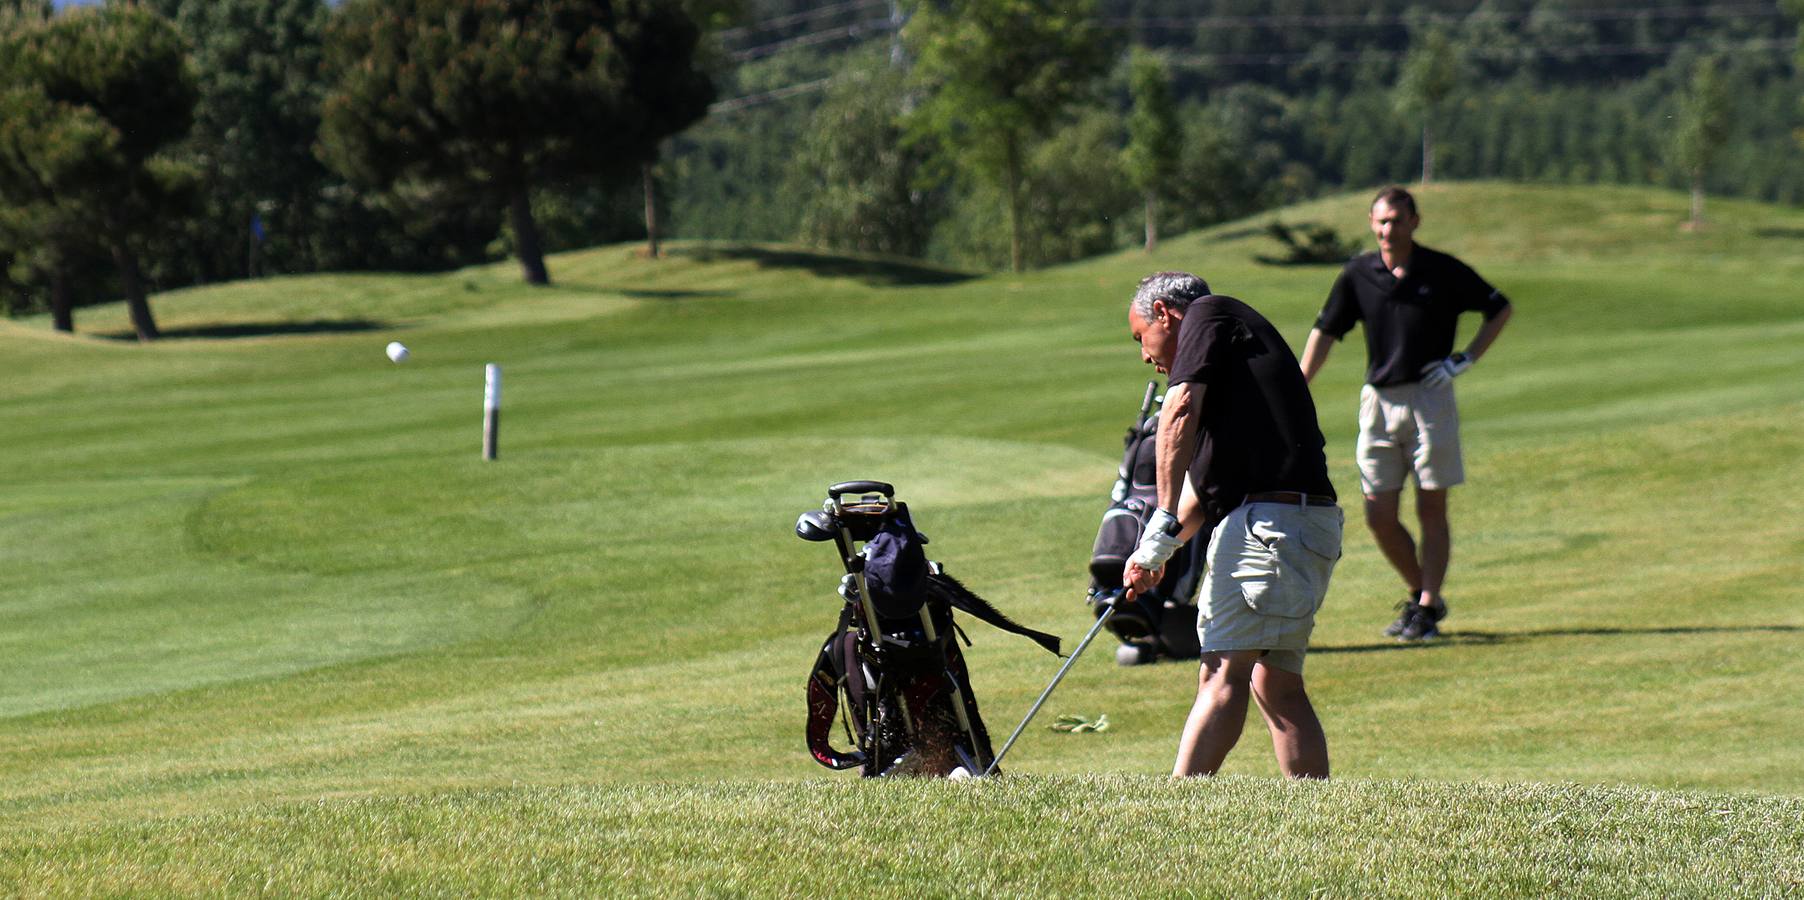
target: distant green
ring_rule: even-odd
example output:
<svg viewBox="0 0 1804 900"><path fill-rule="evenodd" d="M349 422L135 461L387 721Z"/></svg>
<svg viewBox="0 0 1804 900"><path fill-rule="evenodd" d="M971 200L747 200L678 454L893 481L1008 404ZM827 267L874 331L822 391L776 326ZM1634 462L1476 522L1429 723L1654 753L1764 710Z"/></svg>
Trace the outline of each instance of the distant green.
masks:
<svg viewBox="0 0 1804 900"><path fill-rule="evenodd" d="M1403 647L1378 635L1400 591L1361 527L1352 526L1307 669L1337 773L1327 786L1280 783L1256 721L1217 782L1164 782L1195 674L1186 664L1118 670L1102 645L1079 663L1046 712L1110 716L1106 734L1026 733L1001 784L865 784L815 767L801 747L803 674L837 613L833 554L790 534L828 482L861 476L893 480L950 571L1018 620L1075 639L1087 626L1083 567L1147 370L1134 353L1122 312L1136 278L1157 268L1187 268L1263 310L1295 344L1307 334L1334 267L1264 267L1266 216L1165 240L1151 259L1137 251L1021 276L977 278L893 260L818 256L780 247L681 243L655 263L622 245L556 256L557 286L526 288L507 264L435 276L326 276L220 285L156 297L165 342L134 346L121 308L78 310L79 337L54 335L44 320L0 324L0 354L14 365L0 414L0 861L0 894L796 894L1167 894L1796 895L1802 888L1804 632L1804 390L1804 210L1713 200L1709 228L1682 234L1687 199L1676 191L1442 185L1422 193L1423 241L1467 259L1516 301L1519 313L1493 352L1460 382L1471 483L1454 494L1455 553L1446 641ZM975 624L968 659L990 729L1006 733L1053 672L1055 662L1030 645ZM1352 423L1363 352L1341 346L1315 387L1337 487L1353 502ZM505 367L500 459L479 460L483 363ZM1282 220L1362 229L1363 192L1281 211ZM381 355L390 339L414 351L401 367Z"/></svg>

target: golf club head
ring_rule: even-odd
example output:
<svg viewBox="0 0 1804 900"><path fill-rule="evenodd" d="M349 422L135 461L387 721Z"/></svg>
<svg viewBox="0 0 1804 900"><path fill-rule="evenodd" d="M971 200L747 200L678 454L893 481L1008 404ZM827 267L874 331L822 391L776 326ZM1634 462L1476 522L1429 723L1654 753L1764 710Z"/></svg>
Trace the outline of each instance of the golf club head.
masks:
<svg viewBox="0 0 1804 900"><path fill-rule="evenodd" d="M796 535L806 541L817 542L833 541L837 536L841 526L834 517L822 510L813 510L804 513L799 516L795 526Z"/></svg>

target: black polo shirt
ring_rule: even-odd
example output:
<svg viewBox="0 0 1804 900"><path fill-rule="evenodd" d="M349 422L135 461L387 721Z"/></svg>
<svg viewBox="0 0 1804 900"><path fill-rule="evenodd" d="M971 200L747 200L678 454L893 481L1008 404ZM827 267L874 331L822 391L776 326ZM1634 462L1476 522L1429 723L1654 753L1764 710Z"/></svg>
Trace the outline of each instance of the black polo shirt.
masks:
<svg viewBox="0 0 1804 900"><path fill-rule="evenodd" d="M1338 339L1363 320L1368 353L1367 383L1381 387L1418 381L1426 365L1451 355L1460 313L1475 310L1489 320L1509 304L1506 298L1456 257L1416 244L1402 279L1395 278L1377 251L1358 255L1347 263L1334 284L1314 327Z"/></svg>
<svg viewBox="0 0 1804 900"><path fill-rule="evenodd" d="M1248 492L1291 491L1335 497L1327 472L1323 440L1311 394L1293 352L1270 322L1248 305L1231 297L1210 295L1194 301L1184 314L1177 337L1177 352L1169 377L1170 384L1205 384L1196 454L1189 469L1210 528L1242 503Z"/></svg>

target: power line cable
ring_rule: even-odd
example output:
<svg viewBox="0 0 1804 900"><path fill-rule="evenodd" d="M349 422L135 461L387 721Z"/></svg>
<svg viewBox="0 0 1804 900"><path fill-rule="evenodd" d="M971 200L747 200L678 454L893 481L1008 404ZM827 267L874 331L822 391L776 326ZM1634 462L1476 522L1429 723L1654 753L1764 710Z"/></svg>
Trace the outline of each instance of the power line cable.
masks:
<svg viewBox="0 0 1804 900"><path fill-rule="evenodd" d="M1722 18L1752 16L1767 19L1787 17L1785 12L1771 3L1696 7L1665 6L1634 9L1604 9L1518 12L1478 10L1463 15L1450 13L1394 14L1376 16L1358 15L1289 15L1127 17L1112 17L1104 20L1107 24L1163 29L1233 26L1371 27L1404 25L1419 21L1447 22L1490 21L1527 21L1550 22L1649 19Z"/></svg>
<svg viewBox="0 0 1804 900"><path fill-rule="evenodd" d="M824 90L839 79L836 77L829 77L717 102L711 105L708 110L710 115L729 113L748 108L807 93Z"/></svg>
<svg viewBox="0 0 1804 900"><path fill-rule="evenodd" d="M1170 56L1174 65L1247 67L1293 65L1299 63L1350 63L1376 59L1398 59L1408 52L1395 49L1265 54L1216 54L1178 53ZM1569 10L1554 14L1540 13L1541 21L1626 19L1641 16L1670 19L1689 17L1782 16L1783 12L1772 5L1722 5L1705 7L1648 7L1637 10ZM1469 48L1463 56L1500 58L1520 57L1567 58L1589 55L1618 57L1662 54L1698 44L1692 41L1648 44L1604 44L1502 48ZM1183 22L1195 27L1201 24L1367 26L1375 24L1407 24L1411 19L1398 15L1375 17L1326 16L1220 16L1140 20L1141 24ZM872 19L862 23L819 31L738 51L731 55L737 60L765 57L791 49L894 31L898 25L889 19ZM825 89L838 79L829 77L717 102L710 107L710 114L733 112ZM1795 44L1788 38L1737 40L1734 47L1747 50L1790 50ZM1490 20L1528 20L1536 14L1480 11L1466 17ZM813 12L875 5L886 0L853 0ZM1117 24L1131 20L1114 19Z"/></svg>
<svg viewBox="0 0 1804 900"><path fill-rule="evenodd" d="M769 56L792 49L817 45L840 39L861 37L867 33L887 33L896 29L898 25L888 18L866 20L848 25L809 33L786 39L730 52L727 56L734 61L744 61Z"/></svg>
<svg viewBox="0 0 1804 900"><path fill-rule="evenodd" d="M1305 62L1330 63L1402 58L1408 51L1366 50L1269 54L1172 54L1168 58L1174 66L1263 66L1292 65ZM1670 42L1651 44L1598 44L1563 47L1520 47L1470 48L1460 55L1471 57L1507 58L1525 55L1541 57L1618 56L1657 55L1689 47L1708 46L1694 42ZM1732 42L1735 50L1791 50L1796 46L1792 39L1757 39Z"/></svg>
<svg viewBox="0 0 1804 900"><path fill-rule="evenodd" d="M814 19L823 18L846 11L884 4L889 0L844 0L846 1L742 26L726 29L716 32L716 36L722 40L734 40L756 32L772 30L806 22Z"/></svg>

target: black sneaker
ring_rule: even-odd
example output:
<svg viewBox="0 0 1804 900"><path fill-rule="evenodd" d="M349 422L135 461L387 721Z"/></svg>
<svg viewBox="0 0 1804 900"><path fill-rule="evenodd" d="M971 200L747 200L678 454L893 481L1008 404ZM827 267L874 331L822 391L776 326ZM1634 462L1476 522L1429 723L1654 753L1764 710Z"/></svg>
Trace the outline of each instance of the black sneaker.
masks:
<svg viewBox="0 0 1804 900"><path fill-rule="evenodd" d="M1436 622L1438 618L1433 607L1424 607L1418 604L1412 604L1410 610L1406 611L1407 621L1404 627L1397 636L1402 641L1419 641L1432 639L1440 636Z"/></svg>
<svg viewBox="0 0 1804 900"><path fill-rule="evenodd" d="M1388 637L1398 637L1409 623L1411 616L1411 610L1417 605L1415 597L1411 597L1397 604L1398 615L1396 619L1384 629L1383 634Z"/></svg>

